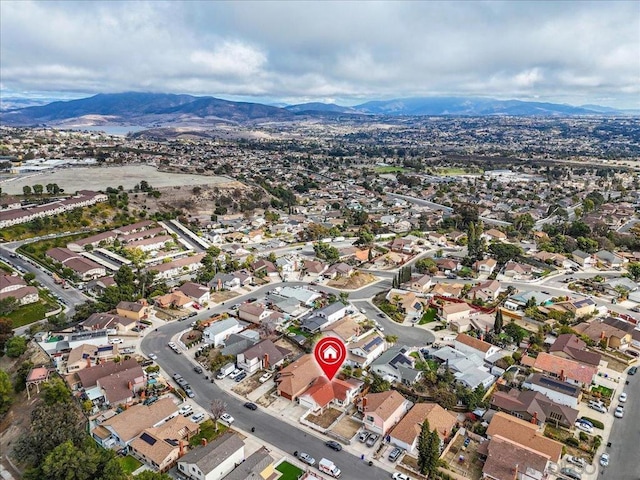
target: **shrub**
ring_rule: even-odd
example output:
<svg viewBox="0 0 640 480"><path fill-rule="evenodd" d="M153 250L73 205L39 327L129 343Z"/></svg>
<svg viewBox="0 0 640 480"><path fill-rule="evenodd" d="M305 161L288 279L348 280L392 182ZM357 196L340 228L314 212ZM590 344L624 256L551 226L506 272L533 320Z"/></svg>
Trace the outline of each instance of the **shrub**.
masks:
<svg viewBox="0 0 640 480"><path fill-rule="evenodd" d="M579 446L580 442L577 438L573 437L570 437L566 439L566 444L570 446L577 447ZM583 433L585 432L580 432Z"/></svg>
<svg viewBox="0 0 640 480"><path fill-rule="evenodd" d="M579 434L579 439L584 442L588 441L589 437L586 433L581 431Z"/></svg>

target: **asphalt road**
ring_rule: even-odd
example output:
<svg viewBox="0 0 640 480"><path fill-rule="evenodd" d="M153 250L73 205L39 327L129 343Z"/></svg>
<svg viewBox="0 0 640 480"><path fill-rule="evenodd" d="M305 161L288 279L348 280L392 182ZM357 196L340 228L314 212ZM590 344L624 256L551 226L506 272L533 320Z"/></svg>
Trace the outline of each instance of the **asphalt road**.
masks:
<svg viewBox="0 0 640 480"><path fill-rule="evenodd" d="M244 408L242 401L220 389L217 385L205 380L203 375L196 373L186 355L177 355L166 346L173 335L189 326L188 322L173 322L146 335L141 344L142 351L146 353L156 353L157 362L169 376L179 372L189 382L197 396L193 400L208 412L212 399L222 399L227 405L227 412L235 418L234 425L246 431L255 428L254 436L266 443L274 445L293 457L293 451L304 451L319 461L322 457L331 459L343 472L342 479L389 479L390 473L375 466L371 467L346 451L335 452L324 445L324 441L297 428L286 422L277 420L274 416L260 410L252 411Z"/></svg>
<svg viewBox="0 0 640 480"><path fill-rule="evenodd" d="M600 467L599 478L609 480L640 480L640 378L640 374L626 377L629 382L624 391L629 395L624 407L625 412L623 419L615 419L609 438L611 446L603 450L610 454L610 466L605 468ZM612 415L613 409L619 404L617 400L611 403L615 407L610 409Z"/></svg>

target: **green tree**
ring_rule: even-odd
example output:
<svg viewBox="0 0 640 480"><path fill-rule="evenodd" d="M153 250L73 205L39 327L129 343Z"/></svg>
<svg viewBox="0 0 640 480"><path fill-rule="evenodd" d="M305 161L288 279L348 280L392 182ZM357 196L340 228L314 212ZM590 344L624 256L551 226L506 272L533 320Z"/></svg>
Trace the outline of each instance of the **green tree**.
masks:
<svg viewBox="0 0 640 480"><path fill-rule="evenodd" d="M72 441L67 441L54 448L46 457L42 466L43 479L50 480L92 480L97 470L99 460L99 456L94 448L80 448L74 445Z"/></svg>
<svg viewBox="0 0 640 480"><path fill-rule="evenodd" d="M501 333L503 326L503 317L502 312L500 308L498 308L496 312L494 323L494 327L493 327L495 334L497 334Z"/></svg>
<svg viewBox="0 0 640 480"><path fill-rule="evenodd" d="M25 337L19 336L12 336L6 343L6 355L12 358L17 358L21 356L27 349L27 341Z"/></svg>
<svg viewBox="0 0 640 480"><path fill-rule="evenodd" d="M533 228L535 221L529 212L524 214L517 216L514 221L514 228L519 232L525 234L529 233Z"/></svg>
<svg viewBox="0 0 640 480"><path fill-rule="evenodd" d="M32 194L32 190L30 186L26 185L24 186L23 187L23 193L25 196L29 196Z"/></svg>
<svg viewBox="0 0 640 480"><path fill-rule="evenodd" d="M370 388L370 393L379 393L387 391L391 389L391 385L389 381L383 380L383 378L377 374L373 374L371 383Z"/></svg>
<svg viewBox="0 0 640 480"><path fill-rule="evenodd" d="M0 369L0 415L4 414L10 407L13 401L13 387L8 373L4 370Z"/></svg>
<svg viewBox="0 0 640 480"><path fill-rule="evenodd" d="M171 478L168 474L164 473L154 472L149 470L145 470L145 471L135 476L135 480L171 480Z"/></svg>
<svg viewBox="0 0 640 480"><path fill-rule="evenodd" d="M415 262L415 267L418 272L423 274L428 273L435 273L437 270L437 266L434 260L430 258L424 258Z"/></svg>
<svg viewBox="0 0 640 480"><path fill-rule="evenodd" d="M522 248L516 245L507 244L500 242L494 242L489 245L489 251L499 264L505 264L509 261L517 257L523 253Z"/></svg>
<svg viewBox="0 0 640 480"><path fill-rule="evenodd" d="M0 300L0 315L4 315L13 311L18 307L18 303L15 297L10 296Z"/></svg>
<svg viewBox="0 0 640 480"><path fill-rule="evenodd" d="M4 350L7 340L13 335L12 322L10 318L4 317L0 317L0 356Z"/></svg>
<svg viewBox="0 0 640 480"><path fill-rule="evenodd" d="M347 292L340 292L339 296L340 302L341 302L345 305L349 304L348 303L349 293Z"/></svg>
<svg viewBox="0 0 640 480"><path fill-rule="evenodd" d="M438 464L438 460L440 455L440 439L435 429L431 432L428 420L425 420L422 425L418 441L418 470L424 475L430 476L436 472Z"/></svg>
<svg viewBox="0 0 640 480"><path fill-rule="evenodd" d="M51 405L59 403L68 403L71 399L71 393L64 382L58 378L53 378L43 386L42 393L44 401L47 405Z"/></svg>
<svg viewBox="0 0 640 480"><path fill-rule="evenodd" d="M636 281L640 280L640 262L630 262L626 267L626 269L631 276Z"/></svg>
<svg viewBox="0 0 640 480"><path fill-rule="evenodd" d="M44 191L44 189L43 185L39 184L35 184L32 188L33 188L33 192L37 195L42 195Z"/></svg>
<svg viewBox="0 0 640 480"><path fill-rule="evenodd" d="M527 334L527 331L515 323L512 322L504 326L504 332L513 339L514 343L519 344L521 343Z"/></svg>

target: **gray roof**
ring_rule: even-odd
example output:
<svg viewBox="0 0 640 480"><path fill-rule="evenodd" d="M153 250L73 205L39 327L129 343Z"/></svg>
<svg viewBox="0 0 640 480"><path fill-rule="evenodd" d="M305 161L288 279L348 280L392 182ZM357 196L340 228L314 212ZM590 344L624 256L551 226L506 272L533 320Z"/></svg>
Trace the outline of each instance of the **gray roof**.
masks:
<svg viewBox="0 0 640 480"><path fill-rule="evenodd" d="M258 340L254 340L244 335L240 334L231 334L225 341L225 346L221 352L224 355L232 355L236 356L237 354L241 353L250 347L256 344Z"/></svg>
<svg viewBox="0 0 640 480"><path fill-rule="evenodd" d="M338 301L324 307L314 312L317 316L325 316L327 317L336 313L343 309L347 308L343 303Z"/></svg>
<svg viewBox="0 0 640 480"><path fill-rule="evenodd" d="M214 323L205 329L205 331L208 336L212 336L223 332L240 324L236 319L229 318Z"/></svg>
<svg viewBox="0 0 640 480"><path fill-rule="evenodd" d="M221 463L244 446L242 439L235 433L226 432L207 445L196 448L190 451L179 460L179 463L183 463L196 464L201 471L206 475L212 471Z"/></svg>
<svg viewBox="0 0 640 480"><path fill-rule="evenodd" d="M265 447L262 447L250 456L230 473L224 477L224 480L263 480L263 477L259 474L268 467L273 462L273 458L269 454Z"/></svg>

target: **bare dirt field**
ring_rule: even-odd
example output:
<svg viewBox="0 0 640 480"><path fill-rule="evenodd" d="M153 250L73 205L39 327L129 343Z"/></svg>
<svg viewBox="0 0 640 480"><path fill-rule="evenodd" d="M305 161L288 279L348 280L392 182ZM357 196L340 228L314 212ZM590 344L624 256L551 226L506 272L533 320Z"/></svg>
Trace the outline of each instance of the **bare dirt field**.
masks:
<svg viewBox="0 0 640 480"><path fill-rule="evenodd" d="M240 295L236 292L228 291L220 291L212 294L211 295L211 302L214 303L221 303L232 299Z"/></svg>
<svg viewBox="0 0 640 480"><path fill-rule="evenodd" d="M378 280L374 275L366 273L358 272L350 277L346 278L342 278L328 282L329 287L345 289L346 290L353 290L358 289L365 286Z"/></svg>
<svg viewBox="0 0 640 480"><path fill-rule="evenodd" d="M258 379L260 375L256 374L246 379L237 385L232 388L232 391L240 395L245 396L249 393L253 391L260 386Z"/></svg>
<svg viewBox="0 0 640 480"><path fill-rule="evenodd" d="M337 434L346 439L351 439L361 427L363 425L350 417L346 416L338 422L332 429L331 431Z"/></svg>
<svg viewBox="0 0 640 480"><path fill-rule="evenodd" d="M219 176L210 176L160 172L155 167L144 165L127 165L112 167L97 167L65 168L48 170L41 173L34 173L14 178L2 183L3 192L10 194L22 194L24 185L56 183L67 192L85 189L92 190L103 190L109 187L116 187L122 185L125 190L131 189L142 180L146 180L153 187L193 186L198 185L219 185L234 181L230 178Z"/></svg>
<svg viewBox="0 0 640 480"><path fill-rule="evenodd" d="M340 416L342 412L333 408L329 408L317 416L312 414L307 415L306 420L326 429Z"/></svg>

